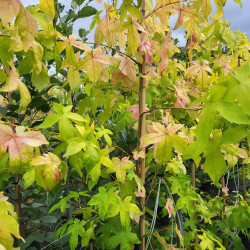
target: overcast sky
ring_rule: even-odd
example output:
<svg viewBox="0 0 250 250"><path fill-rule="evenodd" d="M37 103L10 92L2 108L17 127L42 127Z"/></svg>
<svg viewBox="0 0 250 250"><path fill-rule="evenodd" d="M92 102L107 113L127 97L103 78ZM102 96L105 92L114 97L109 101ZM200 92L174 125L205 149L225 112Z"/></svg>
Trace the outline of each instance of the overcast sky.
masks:
<svg viewBox="0 0 250 250"><path fill-rule="evenodd" d="M231 22L231 30L239 30L242 32L246 32L247 37L248 37L250 41L250 0L242 0L242 8L240 8L240 5L235 3L234 0L228 0L224 8L224 14L226 20ZM92 21L92 17L89 17L75 21L73 33L77 34L77 31L81 28L88 29ZM180 46L185 45L184 35L184 31L180 29L176 30L172 34L174 38L178 38L180 42L179 44ZM107 1L103 0L101 4L94 0L90 5L94 7L98 10L103 10L103 3L106 2L112 3L112 0ZM20 0L26 6L40 3L39 0ZM71 0L59 0L59 2L65 5L67 10L70 8ZM177 16L176 14L175 17L171 19L171 26L173 27L175 23ZM89 41L93 41L93 32L91 32L88 37ZM217 9L213 3L213 7L214 13ZM121 0L117 2L122 2ZM213 0L210 1L213 2Z"/></svg>

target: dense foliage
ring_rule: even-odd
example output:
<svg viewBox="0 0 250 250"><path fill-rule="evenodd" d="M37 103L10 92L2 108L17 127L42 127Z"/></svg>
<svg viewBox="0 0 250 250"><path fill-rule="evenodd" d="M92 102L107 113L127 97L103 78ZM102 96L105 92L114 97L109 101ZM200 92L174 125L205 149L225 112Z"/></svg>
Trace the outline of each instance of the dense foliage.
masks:
<svg viewBox="0 0 250 250"><path fill-rule="evenodd" d="M250 46L245 35L239 31L232 31L229 24L223 17L223 10L226 0L213 0L217 8L213 16L211 0L124 0L120 5L114 0L112 4L104 3L104 12L98 11L83 0L71 0L71 10L65 11L65 6L57 0L40 0L40 4L25 8L20 0L1 0L0 9L0 175L0 249L76 249L87 247L91 249L184 249L246 249L249 236L250 214L248 185L250 157L249 151L250 139ZM79 28L78 37L72 34L74 21L94 16L89 31ZM172 38L171 30L185 29L186 46L178 47L178 40ZM169 26L171 16L178 16L174 29ZM94 41L88 41L87 34L95 28ZM241 0L233 0L240 5Z"/></svg>

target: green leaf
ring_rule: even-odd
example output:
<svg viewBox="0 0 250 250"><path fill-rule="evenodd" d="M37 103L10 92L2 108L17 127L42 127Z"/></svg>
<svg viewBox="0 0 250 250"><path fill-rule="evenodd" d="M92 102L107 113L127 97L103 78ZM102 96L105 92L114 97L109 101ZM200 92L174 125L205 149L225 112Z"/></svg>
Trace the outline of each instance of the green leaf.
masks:
<svg viewBox="0 0 250 250"><path fill-rule="evenodd" d="M39 125L39 128L49 128L51 127L60 119L61 115L59 114L53 114L48 116L47 116L43 122L43 123Z"/></svg>
<svg viewBox="0 0 250 250"><path fill-rule="evenodd" d="M206 159L204 165L204 172L208 173L209 176L216 185L219 181L221 177L226 170L227 168L226 163L222 154L219 147L219 143L221 139L221 135L219 131L214 130L213 133L213 137L209 139L206 149L205 153Z"/></svg>
<svg viewBox="0 0 250 250"><path fill-rule="evenodd" d="M35 170L33 167L31 168L27 171L25 173L23 176L24 182L24 190L26 190L34 181L35 183Z"/></svg>
<svg viewBox="0 0 250 250"><path fill-rule="evenodd" d="M214 126L214 123L216 111L214 106L212 105L210 105L205 108L204 109L202 116L200 119L195 131L196 131L196 141L197 147L201 147L200 146L204 147L209 139L209 137Z"/></svg>
<svg viewBox="0 0 250 250"><path fill-rule="evenodd" d="M238 127L234 127L227 130L223 133L222 139L220 144L234 144L238 142L243 139L243 138L247 136L247 134L248 128L245 126L236 126Z"/></svg>
<svg viewBox="0 0 250 250"><path fill-rule="evenodd" d="M124 157L120 160L118 157L113 157L112 160L112 166L108 166L108 172L111 173L116 172L116 177L118 181L123 182L125 182L124 181L126 177L126 170L134 168L134 163L131 161L130 161L128 157Z"/></svg>
<svg viewBox="0 0 250 250"><path fill-rule="evenodd" d="M142 18L142 14L140 10L135 6L131 5L130 4L127 8L127 11L134 17L138 18L140 21Z"/></svg>
<svg viewBox="0 0 250 250"><path fill-rule="evenodd" d="M59 121L59 131L62 137L66 140L67 140L73 137L74 128L70 121L69 120L69 119L64 116L63 115Z"/></svg>
<svg viewBox="0 0 250 250"><path fill-rule="evenodd" d="M114 249L118 247L118 245L120 245L119 249L124 250L132 249L131 245L134 244L139 244L140 242L140 241L135 233L131 233L131 227L129 227L128 230L121 232L123 231L116 232L116 234L110 238L107 245L107 249Z"/></svg>
<svg viewBox="0 0 250 250"><path fill-rule="evenodd" d="M40 92L49 85L50 81L50 78L45 70L43 70L38 74L36 74L34 70L32 73L32 78L31 76L32 85L36 87L38 90Z"/></svg>
<svg viewBox="0 0 250 250"><path fill-rule="evenodd" d="M68 70L68 76L67 74L69 84L71 88L75 88L79 86L80 84L80 77L79 70L75 69L74 66L70 66Z"/></svg>
<svg viewBox="0 0 250 250"><path fill-rule="evenodd" d="M57 218L54 216L44 216L38 219L40 220L40 221L48 223L56 223L57 222Z"/></svg>
<svg viewBox="0 0 250 250"><path fill-rule="evenodd" d="M104 220L108 211L110 203L111 204L116 204L120 201L119 200L118 196L114 193L115 189L116 188L110 188L107 193L106 190L104 187L99 187L99 193L93 196L89 202L88 201L88 205L93 206L98 206L99 209L98 212L101 219Z"/></svg>
<svg viewBox="0 0 250 250"><path fill-rule="evenodd" d="M83 18L91 16L97 13L97 10L94 8L90 6L85 6L85 8L84 6L73 19L73 21L80 18Z"/></svg>
<svg viewBox="0 0 250 250"><path fill-rule="evenodd" d="M172 145L170 137L166 135L164 140L160 141L157 148L156 158L159 162L160 164L164 164L168 162L171 159L172 155Z"/></svg>
<svg viewBox="0 0 250 250"><path fill-rule="evenodd" d="M242 109L239 105L235 103L224 102L220 102L215 104L218 111L224 118L233 123L242 124L250 124L250 120L242 110Z"/></svg>

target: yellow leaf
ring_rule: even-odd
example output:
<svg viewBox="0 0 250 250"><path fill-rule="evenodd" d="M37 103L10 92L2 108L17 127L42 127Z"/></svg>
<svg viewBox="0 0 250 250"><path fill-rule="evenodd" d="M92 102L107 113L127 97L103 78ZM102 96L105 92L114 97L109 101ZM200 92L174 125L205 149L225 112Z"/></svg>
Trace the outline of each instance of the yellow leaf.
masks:
<svg viewBox="0 0 250 250"><path fill-rule="evenodd" d="M40 8L43 13L44 11L44 13L46 17L48 22L52 21L54 19L55 15L55 7L54 0L40 0Z"/></svg>
<svg viewBox="0 0 250 250"><path fill-rule="evenodd" d="M24 51L27 52L32 44L33 44L34 38L38 31L38 27L36 21L30 12L26 10L22 5L20 8L20 9L19 13L15 21L15 26L17 27L19 35L23 44Z"/></svg>
<svg viewBox="0 0 250 250"><path fill-rule="evenodd" d="M211 15L212 8L210 0L203 0L202 5L202 12L204 16L204 17L207 21L209 19L207 18L210 13Z"/></svg>

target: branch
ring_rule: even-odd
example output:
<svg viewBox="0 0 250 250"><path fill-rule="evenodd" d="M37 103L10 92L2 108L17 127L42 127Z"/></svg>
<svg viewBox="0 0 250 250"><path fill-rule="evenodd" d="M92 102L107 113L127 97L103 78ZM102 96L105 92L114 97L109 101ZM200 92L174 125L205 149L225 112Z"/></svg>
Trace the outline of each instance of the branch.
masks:
<svg viewBox="0 0 250 250"><path fill-rule="evenodd" d="M198 111L202 109L202 107L198 108L188 108L174 107L156 107L149 110L150 111L145 111L145 112L140 115L142 115L146 113L149 113L153 111L153 110L160 109L177 109L191 111Z"/></svg>
<svg viewBox="0 0 250 250"><path fill-rule="evenodd" d="M187 2L187 0L181 1L182 0L170 3L167 3L153 10L152 13L148 14L145 18L146 19L152 15L153 13L166 6L178 3Z"/></svg>
<svg viewBox="0 0 250 250"><path fill-rule="evenodd" d="M97 45L103 46L114 50L119 53L120 53L125 56L129 58L137 64L139 64L139 62L138 62L133 58L125 53L113 47L103 44L101 44L93 42L84 42L82 43Z"/></svg>

